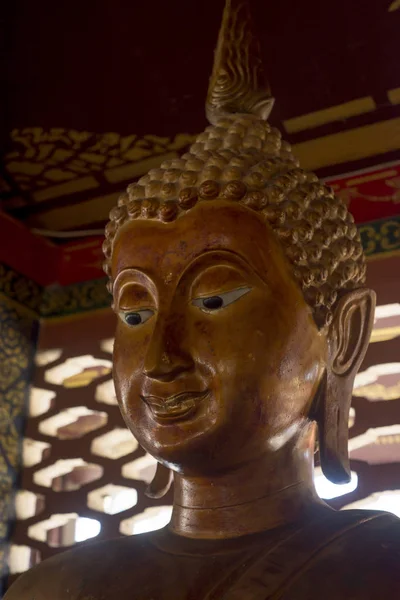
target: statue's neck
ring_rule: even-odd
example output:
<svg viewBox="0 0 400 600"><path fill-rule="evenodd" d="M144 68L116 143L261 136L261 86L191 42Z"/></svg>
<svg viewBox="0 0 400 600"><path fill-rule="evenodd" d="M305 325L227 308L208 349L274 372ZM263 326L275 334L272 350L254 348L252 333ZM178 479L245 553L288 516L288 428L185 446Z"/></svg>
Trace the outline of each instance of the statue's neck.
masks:
<svg viewBox="0 0 400 600"><path fill-rule="evenodd" d="M174 484L174 504L170 528L177 534L187 537L210 539L218 539L231 538L256 533L303 520L319 511L328 510L315 493L312 478L314 438L314 432L312 427L302 438L287 444L278 451L264 455L257 460L222 474L205 477L187 477L176 473Z"/></svg>

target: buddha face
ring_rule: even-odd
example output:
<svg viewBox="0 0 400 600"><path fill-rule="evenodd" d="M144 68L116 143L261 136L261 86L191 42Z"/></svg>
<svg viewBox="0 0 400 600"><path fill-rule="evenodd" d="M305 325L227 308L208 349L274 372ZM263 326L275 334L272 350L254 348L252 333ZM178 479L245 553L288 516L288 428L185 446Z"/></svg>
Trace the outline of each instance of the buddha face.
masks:
<svg viewBox="0 0 400 600"><path fill-rule="evenodd" d="M306 418L326 364L326 334L317 330L312 314L290 272L290 268L272 231L259 215L243 206L218 200L200 203L177 220L168 224L149 220L131 221L123 225L117 236L113 250L114 309L118 316L114 355L114 376L118 400L125 421L141 445L161 462L182 473L206 473L231 468L277 450L296 434Z"/></svg>

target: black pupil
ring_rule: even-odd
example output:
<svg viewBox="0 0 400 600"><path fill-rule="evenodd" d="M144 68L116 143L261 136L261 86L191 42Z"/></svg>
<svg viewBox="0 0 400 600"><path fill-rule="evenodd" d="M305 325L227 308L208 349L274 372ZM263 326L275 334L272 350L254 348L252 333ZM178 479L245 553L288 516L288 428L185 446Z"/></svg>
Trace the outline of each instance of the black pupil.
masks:
<svg viewBox="0 0 400 600"><path fill-rule="evenodd" d="M221 308L223 304L223 300L221 297L217 296L212 296L214 297L207 298L203 300L203 306L208 309L215 310Z"/></svg>
<svg viewBox="0 0 400 600"><path fill-rule="evenodd" d="M128 325L136 325L140 324L142 320L140 314L138 313L130 313L125 316L125 320Z"/></svg>

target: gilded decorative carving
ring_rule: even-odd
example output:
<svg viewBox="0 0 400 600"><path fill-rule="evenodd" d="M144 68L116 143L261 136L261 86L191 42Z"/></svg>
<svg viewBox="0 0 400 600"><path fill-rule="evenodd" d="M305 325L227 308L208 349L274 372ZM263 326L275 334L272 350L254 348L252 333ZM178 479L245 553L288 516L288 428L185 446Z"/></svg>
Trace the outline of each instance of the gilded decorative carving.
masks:
<svg viewBox="0 0 400 600"><path fill-rule="evenodd" d="M3 294L12 300L38 313L40 307L42 288L33 281L19 274L4 264L0 263L0 294Z"/></svg>
<svg viewBox="0 0 400 600"><path fill-rule="evenodd" d="M72 388L85 387L89 385L98 378L108 374L111 372L111 368L104 366L96 366L98 367L87 368L82 371L81 372L66 378L63 382L63 386L66 388Z"/></svg>
<svg viewBox="0 0 400 600"><path fill-rule="evenodd" d="M106 288L106 278L99 279L65 286L51 286L44 288L5 265L0 263L0 292L5 298L14 302L22 307L31 309L36 316L45 318L71 314L103 308L110 306L110 298ZM2 379L5 375L2 371L2 366L0 366L0 389ZM13 365L9 364L3 367L11 370ZM8 335L13 335L12 330Z"/></svg>
<svg viewBox="0 0 400 600"><path fill-rule="evenodd" d="M386 220L373 222L359 226L359 230L366 256L388 252L398 251L400 248L400 216Z"/></svg>
<svg viewBox="0 0 400 600"><path fill-rule="evenodd" d="M106 277L102 279L75 284L63 287L51 287L44 289L40 310L41 317L51 317L60 316L109 307L110 305L110 297L106 287Z"/></svg>
<svg viewBox="0 0 400 600"><path fill-rule="evenodd" d="M373 330L371 336L371 343L387 341L394 339L400 335L400 326L395 326L391 327L378 328Z"/></svg>
<svg viewBox="0 0 400 600"><path fill-rule="evenodd" d="M372 383L367 385L356 388L353 392L353 396L365 398L371 401L386 400L384 401L396 400L400 398L400 379L395 385L385 386L377 382Z"/></svg>
<svg viewBox="0 0 400 600"><path fill-rule="evenodd" d="M96 134L91 132L54 128L47 130L37 127L14 130L11 134L11 142L16 149L5 156L5 168L22 190L33 192L43 190L49 187L77 180L88 175L94 176L94 185L88 187L96 187L96 175L113 181L113 171L133 163L139 163L155 156L160 156L182 150L193 141L194 136L183 133L171 138L152 135L138 136L133 134L126 136L115 133ZM149 167L144 165L144 171Z"/></svg>
<svg viewBox="0 0 400 600"><path fill-rule="evenodd" d="M379 436L375 443L381 445L400 444L400 436L398 433L397 435L393 435Z"/></svg>
<svg viewBox="0 0 400 600"><path fill-rule="evenodd" d="M13 500L14 488L20 464L21 455L22 426L25 413L25 405L27 392L29 384L29 373L32 363L34 346L35 326L35 317L26 317L25 311L21 313L9 305L4 297L0 306L0 577L4 577L7 571L6 561L8 529L13 516Z"/></svg>
<svg viewBox="0 0 400 600"><path fill-rule="evenodd" d="M393 12L399 9L400 9L400 0L393 0L390 5L388 9L388 12Z"/></svg>
<svg viewBox="0 0 400 600"><path fill-rule="evenodd" d="M362 199L374 202L392 202L396 204L400 202L400 177L395 177L392 179L387 179L384 183L388 186L394 189L393 194L379 195L367 194L361 191L360 191L358 187L351 188L339 191L337 195L341 197L348 204L352 199L357 198L362 198Z"/></svg>

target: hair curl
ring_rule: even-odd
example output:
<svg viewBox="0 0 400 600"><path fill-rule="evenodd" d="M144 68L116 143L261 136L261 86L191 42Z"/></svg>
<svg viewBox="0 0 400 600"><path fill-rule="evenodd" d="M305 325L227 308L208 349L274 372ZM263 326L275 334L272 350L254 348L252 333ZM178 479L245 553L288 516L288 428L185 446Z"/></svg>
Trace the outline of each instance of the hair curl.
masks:
<svg viewBox="0 0 400 600"><path fill-rule="evenodd" d="M165 161L159 169L153 169L136 183L129 185L126 193L119 198L118 206L111 210L103 249L105 256L104 270L110 278L112 248L116 233L122 224L131 219L156 219L165 222L173 221L201 201L210 201L218 198L240 203L262 214L278 238L306 301L311 308L317 325L321 327L330 323L335 303L342 292L362 286L365 280L366 265L360 237L352 216L343 202L313 174L300 169L288 143L282 141L279 131L257 117L237 114L220 118L214 126L209 126L197 139L188 152L181 157ZM112 291L111 279L107 288Z"/></svg>

